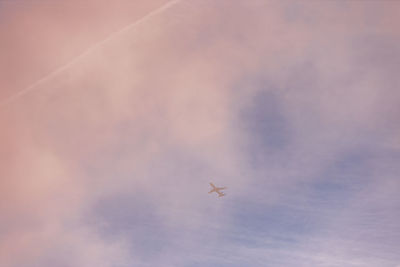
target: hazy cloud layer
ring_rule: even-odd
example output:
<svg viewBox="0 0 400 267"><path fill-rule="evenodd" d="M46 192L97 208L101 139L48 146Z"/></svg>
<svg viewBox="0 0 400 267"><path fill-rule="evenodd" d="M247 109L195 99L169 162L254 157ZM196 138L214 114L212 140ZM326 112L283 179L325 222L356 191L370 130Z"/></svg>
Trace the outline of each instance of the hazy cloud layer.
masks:
<svg viewBox="0 0 400 267"><path fill-rule="evenodd" d="M400 265L400 200L399 161L400 157L399 80L397 73L400 66L398 3L394 1L207 1L188 0L182 1L95 49L26 94L3 106L0 111L0 194L0 266L14 267L81 266L119 267L130 266L395 266ZM68 62L110 34L167 3L163 1L119 1L114 4L104 1L21 1L0 2L0 31L1 35L0 68L1 103ZM224 198L208 194L210 182L228 187Z"/></svg>

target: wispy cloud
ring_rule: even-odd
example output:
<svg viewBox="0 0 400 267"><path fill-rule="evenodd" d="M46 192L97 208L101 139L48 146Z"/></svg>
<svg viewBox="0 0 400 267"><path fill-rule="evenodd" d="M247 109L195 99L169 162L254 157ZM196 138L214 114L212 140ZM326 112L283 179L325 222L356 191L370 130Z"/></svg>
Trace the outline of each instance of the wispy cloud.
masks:
<svg viewBox="0 0 400 267"><path fill-rule="evenodd" d="M0 261L7 266L244 266L395 266L399 264L400 230L398 225L400 202L397 192L399 187L399 100L397 71L399 63L397 15L400 5L392 2L347 2L209 1L184 1L148 20L134 31L128 31L94 50L41 81L40 88L12 101L0 112L1 178L1 222ZM210 181L228 187L226 197L220 198L207 194ZM20 90L5 77L0 82L10 95ZM19 73L25 81L32 81L32 66ZM42 51L41 56L51 61L51 51ZM67 25L74 25L72 15L63 21ZM72 41L72 46L85 43L78 38ZM27 47L35 42L21 37ZM40 66L47 69L59 59ZM45 17L49 18L54 15L50 10ZM86 13L75 17L92 17ZM127 8L134 5L120 2ZM118 11L109 20L117 19ZM54 32L50 31L47 36L50 40Z"/></svg>

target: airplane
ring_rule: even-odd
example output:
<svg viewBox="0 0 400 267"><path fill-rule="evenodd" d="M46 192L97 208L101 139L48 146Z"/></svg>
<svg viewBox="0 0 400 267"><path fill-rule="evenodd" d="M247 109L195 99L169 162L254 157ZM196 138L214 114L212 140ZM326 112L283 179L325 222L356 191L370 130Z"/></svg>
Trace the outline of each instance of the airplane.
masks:
<svg viewBox="0 0 400 267"><path fill-rule="evenodd" d="M214 192L218 193L218 197L221 197L226 195L222 192L219 191L227 188L225 187L217 187L212 183L209 184L211 185L213 189L209 192L208 192L209 194L213 192Z"/></svg>

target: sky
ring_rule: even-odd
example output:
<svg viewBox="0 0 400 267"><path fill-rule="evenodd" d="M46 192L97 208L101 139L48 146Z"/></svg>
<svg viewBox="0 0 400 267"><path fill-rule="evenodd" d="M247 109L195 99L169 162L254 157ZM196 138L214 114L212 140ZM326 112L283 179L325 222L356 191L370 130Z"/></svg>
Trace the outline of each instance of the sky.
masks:
<svg viewBox="0 0 400 267"><path fill-rule="evenodd" d="M400 267L400 79L398 73L400 66L400 2L388 0L343 1L207 0L114 0L0 0L0 267L193 267L197 266L306 267ZM211 183L227 187L224 198L209 193Z"/></svg>

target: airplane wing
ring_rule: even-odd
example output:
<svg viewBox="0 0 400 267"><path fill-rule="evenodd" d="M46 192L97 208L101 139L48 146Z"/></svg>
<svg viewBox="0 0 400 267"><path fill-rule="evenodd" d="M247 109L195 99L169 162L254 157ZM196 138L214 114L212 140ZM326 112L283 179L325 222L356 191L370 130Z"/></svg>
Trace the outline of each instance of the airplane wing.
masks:
<svg viewBox="0 0 400 267"><path fill-rule="evenodd" d="M220 197L225 196L225 194L220 192L217 192L219 196Z"/></svg>
<svg viewBox="0 0 400 267"><path fill-rule="evenodd" d="M208 183L214 188L216 188L214 184L212 183Z"/></svg>

